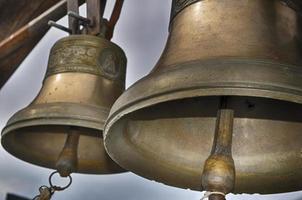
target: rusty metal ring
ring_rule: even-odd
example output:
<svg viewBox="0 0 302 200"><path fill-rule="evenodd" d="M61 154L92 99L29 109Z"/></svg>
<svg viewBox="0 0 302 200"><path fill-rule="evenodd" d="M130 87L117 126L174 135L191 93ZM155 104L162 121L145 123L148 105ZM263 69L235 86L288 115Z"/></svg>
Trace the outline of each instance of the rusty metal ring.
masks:
<svg viewBox="0 0 302 200"><path fill-rule="evenodd" d="M49 177L49 181L50 187L56 191L62 191L68 188L72 183L72 177L70 175L68 176L69 180L69 183L65 186L62 187L60 186L53 185L52 181L52 177L56 174L60 174L59 173L58 171L54 171Z"/></svg>

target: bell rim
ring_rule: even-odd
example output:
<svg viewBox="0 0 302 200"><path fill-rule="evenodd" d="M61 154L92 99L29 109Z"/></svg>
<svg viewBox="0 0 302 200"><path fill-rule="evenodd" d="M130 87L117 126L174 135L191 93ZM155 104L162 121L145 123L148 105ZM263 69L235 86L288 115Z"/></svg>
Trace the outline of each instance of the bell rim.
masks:
<svg viewBox="0 0 302 200"><path fill-rule="evenodd" d="M29 164L35 165L41 167L43 167L49 169L55 169L55 167L53 166L49 166L48 164L37 161L34 161L28 158L28 156L21 156L21 155L16 149L11 147L11 146L6 140L10 138L3 137L1 140L1 144L3 147L8 153L16 158L21 160ZM121 174L127 172L129 172L128 171L117 164L116 162L112 161L111 160L112 164L116 167L113 169L107 169L105 168L101 169L89 170L85 170L81 169L74 172L73 173L81 174L98 175L104 175L117 174Z"/></svg>
<svg viewBox="0 0 302 200"><path fill-rule="evenodd" d="M47 113L41 112L44 114L38 117L17 119L16 121L12 121L15 116L25 111L25 112L29 113L33 111L33 107L36 106L39 108L39 106L43 106L45 104L38 104L34 105L31 105L19 111L12 116L9 120L7 124L3 129L1 135L2 135L1 142L2 145L5 150L15 157L24 161L28 163L43 167L50 169L54 169L54 166L48 166L50 165L39 161L34 161L28 158L31 155L24 155L12 146L12 142L9 141L13 135L17 136L19 134L15 131L25 128L33 127L52 126L71 126L83 128L88 129L92 129L100 131L100 145L103 145L103 136L102 138L103 130L103 125L105 121L95 121L82 118L75 119L73 118L53 116L48 118ZM107 168L92 170L87 170L81 169L76 171L75 173L88 174L117 174L122 173L127 171L122 168L115 163L111 163L116 167L105 169ZM66 104L73 105L79 105L74 103L47 103L48 106L52 104L57 106L60 105L66 108ZM103 112L104 116L108 116L109 110L107 109L103 109L99 107L92 106L88 106L89 107L97 108ZM22 115L21 117L27 117ZM85 122L83 125L83 121Z"/></svg>
<svg viewBox="0 0 302 200"><path fill-rule="evenodd" d="M135 91L141 88L137 85L152 85L162 82L168 78L179 69L184 68L186 69L181 72L190 71L186 66L195 65L197 72L199 69L199 60L187 63L181 64L173 70L166 70L161 73L157 72L153 72L137 81L132 85L116 100L111 109L105 124L104 133L105 137L107 132L106 130L113 120L134 111L163 102L187 98L209 96L237 96L260 97L302 104L302 88L294 87L285 87L281 85L272 85L260 83L256 83L252 86L250 83L246 84L243 82L222 82L218 84L210 85L203 84L198 83L193 86L179 88L179 83L167 85L164 92L159 83L154 90L148 94L149 90L144 90L148 95ZM237 58L217 58L219 59L214 59L203 61L205 65L210 65L214 63L223 63L222 68L224 63L229 63L246 64L250 62L252 64L259 65L272 69L286 76L290 80L299 80L299 74L302 74L302 70L298 66L266 60L259 59ZM178 73L170 79L177 79L183 75L183 73ZM153 80L154 77L162 76L157 80ZM195 80L189 80L193 84ZM134 95L129 93L137 94L138 98Z"/></svg>
<svg viewBox="0 0 302 200"><path fill-rule="evenodd" d="M130 165L125 164L125 160L120 162L118 156L117 157L118 151L115 151L115 149L118 145L119 143L112 142L114 137L118 136L124 137L126 141L128 139L123 133L123 136L120 132L116 132L110 131L110 129L118 124L122 123L124 122L120 122L130 113L123 113L117 117L110 120L109 118L107 122L106 123L104 133L104 146L106 151L113 161L114 160L119 165L124 168L132 172L150 180L154 181L170 186L178 187L184 189L189 189L198 191L202 191L203 189L202 188L196 189L198 188L193 188L190 186L179 185L170 183L167 181L166 177L163 178L159 176L145 176L145 174L140 171L130 167L133 163L128 164ZM284 189L284 188L280 191L275 190L274 192L260 192L260 194L279 194L299 191L301 188L301 186L297 186L297 187L293 189L288 189L290 188ZM243 191L239 189L235 189L234 193L238 194L245 193L251 194L255 193L259 193L259 191L253 190L252 191L254 192L247 191ZM131 152L131 151L127 149L126 152L129 151L130 155L134 155L140 152ZM269 99L274 100L274 99L264 97L263 99ZM131 111L134 113L140 109L136 109L138 110ZM129 144L129 148L134 147L130 145ZM152 104L154 105L150 105L151 107L157 104ZM211 96L209 97L213 97L215 96ZM272 188L269 190L273 190Z"/></svg>
<svg viewBox="0 0 302 200"><path fill-rule="evenodd" d="M25 108L20 110L10 117L7 123L3 129L1 135L3 136L13 130L30 126L38 125L36 126L45 125L49 125L53 124L60 125L69 125L80 126L86 128L90 128L99 130L103 131L104 124L107 116L110 110L103 107L99 107L88 105L81 105L77 103L53 102L55 103L32 104ZM76 114L77 110L73 108L77 108L80 106L86 110L91 110L99 114L99 118L94 118L87 115L83 117L83 115ZM79 121L85 121L85 123L88 123L92 126L83 126L83 124L75 123ZM56 109L59 108L65 108L63 112L59 113ZM40 110L45 109L35 115L32 114L37 112L35 110ZM68 112L68 107L75 110ZM43 122L40 120L43 119ZM43 111L48 110L45 112Z"/></svg>

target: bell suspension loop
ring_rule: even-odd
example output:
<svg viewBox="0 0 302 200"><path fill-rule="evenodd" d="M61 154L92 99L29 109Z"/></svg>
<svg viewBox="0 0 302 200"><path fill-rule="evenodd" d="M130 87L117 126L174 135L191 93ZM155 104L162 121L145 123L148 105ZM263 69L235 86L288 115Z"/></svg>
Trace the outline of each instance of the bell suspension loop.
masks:
<svg viewBox="0 0 302 200"><path fill-rule="evenodd" d="M125 0L116 0L111 16L109 20L103 19L103 15L106 4L106 0L86 0L87 6L87 17L82 17L84 16L79 15L78 9L79 5L78 1L68 0L68 10L69 24L69 28L63 26L55 22L50 20L48 23L49 25L71 34L82 34L97 35L105 37L109 42L112 38L116 24L119 20L124 1ZM81 25L83 28L80 30Z"/></svg>
<svg viewBox="0 0 302 200"><path fill-rule="evenodd" d="M232 157L232 140L234 117L234 110L229 107L229 103L228 101L230 97L223 96L221 98L220 107L217 116L215 134L211 154L208 158L205 163L203 172L202 177L202 185L205 191L207 191L202 199L217 200L225 200L225 195L233 191L234 187L235 179L235 168L234 161Z"/></svg>

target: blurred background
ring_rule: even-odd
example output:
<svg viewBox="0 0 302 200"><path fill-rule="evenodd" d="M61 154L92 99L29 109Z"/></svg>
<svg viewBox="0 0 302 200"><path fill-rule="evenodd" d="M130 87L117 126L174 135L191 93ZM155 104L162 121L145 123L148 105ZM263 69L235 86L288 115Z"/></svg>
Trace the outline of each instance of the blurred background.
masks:
<svg viewBox="0 0 302 200"><path fill-rule="evenodd" d="M126 0L124 6L120 20L117 25L113 39L113 41L123 48L128 58L127 81L127 88L148 73L156 63L165 45L168 34L168 27L170 14L171 0ZM107 200L173 200L199 200L203 195L203 193L171 187L142 178L130 172L117 175L87 175L73 174L73 185L65 191L55 193L52 199L61 200L71 199L76 200L94 200L98 199ZM49 52L53 44L59 39L68 35L56 29L52 28L44 37L25 60L15 73L5 85L0 92L0 129L2 130L7 121L15 112L29 104L37 94L41 87L43 78L46 70ZM30 199L37 195L39 186L44 185L48 185L48 177L52 170L35 166L17 159L11 156L0 147L0 200L6 198L7 193L12 193L27 197ZM227 199L232 200L302 200L302 192L294 192L296 193L271 195L229 195ZM104 16L108 17L113 7L114 0L108 0L108 6ZM65 17L57 22L63 25L67 25L67 18ZM85 5L81 7L81 14L85 15ZM11 195L8 199L14 199Z"/></svg>

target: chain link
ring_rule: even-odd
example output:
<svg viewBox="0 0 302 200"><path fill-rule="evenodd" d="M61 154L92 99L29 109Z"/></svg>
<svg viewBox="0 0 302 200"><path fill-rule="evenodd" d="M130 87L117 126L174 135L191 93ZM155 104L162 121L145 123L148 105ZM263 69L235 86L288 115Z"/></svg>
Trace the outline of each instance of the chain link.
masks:
<svg viewBox="0 0 302 200"><path fill-rule="evenodd" d="M44 185L39 188L39 195L35 196L32 200L50 200L53 195L56 191L62 191L68 188L72 183L72 177L70 175L68 176L69 180L69 182L68 184L64 186L60 186L54 185L52 179L55 174L58 174L58 171L54 171L56 172L51 173L49 177L49 185L51 186L46 186Z"/></svg>

